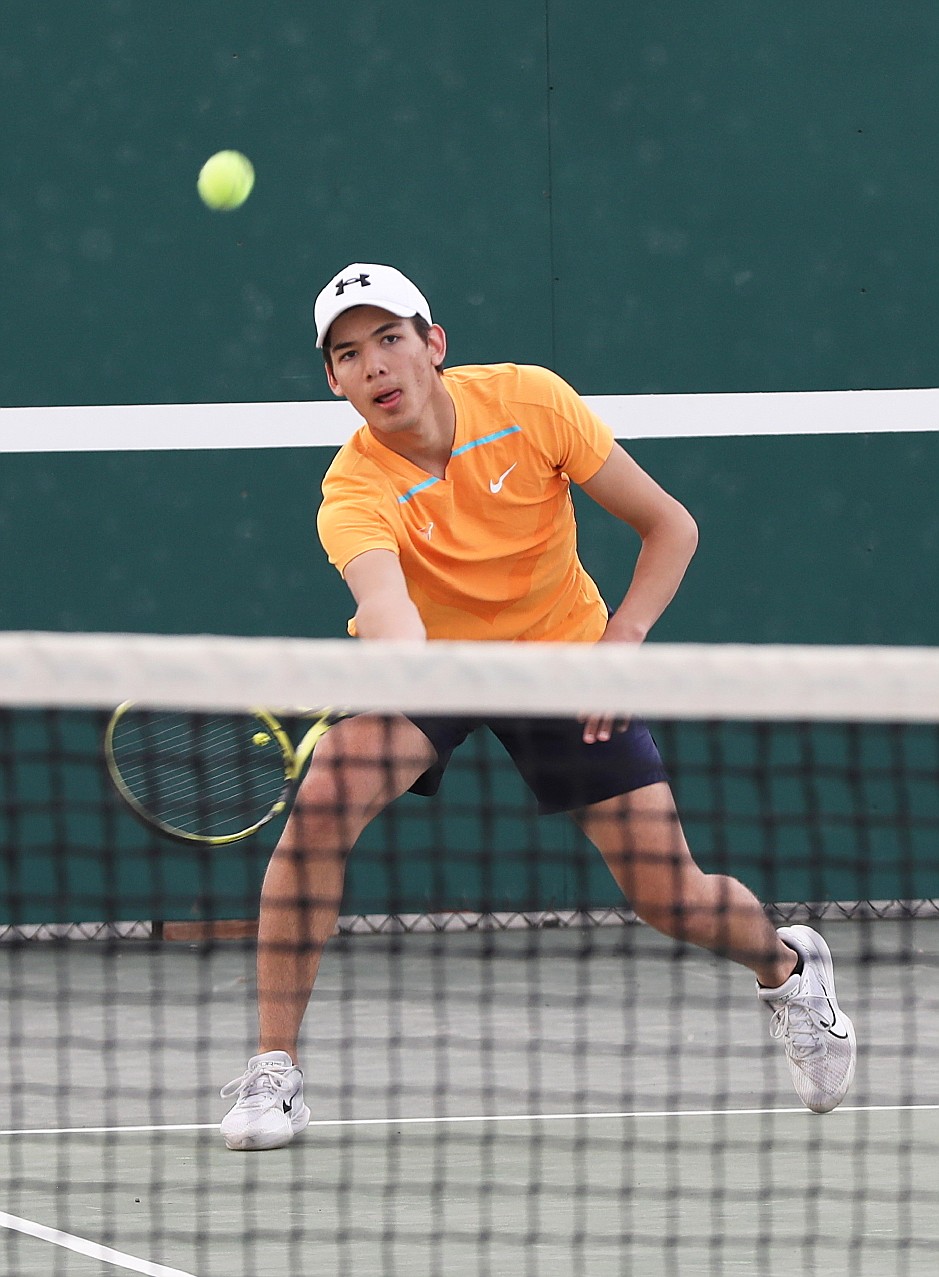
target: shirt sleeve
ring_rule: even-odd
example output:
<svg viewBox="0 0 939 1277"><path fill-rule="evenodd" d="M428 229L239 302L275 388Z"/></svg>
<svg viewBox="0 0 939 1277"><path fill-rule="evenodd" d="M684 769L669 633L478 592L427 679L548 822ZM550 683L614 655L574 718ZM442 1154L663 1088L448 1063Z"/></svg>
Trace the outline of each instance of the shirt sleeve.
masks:
<svg viewBox="0 0 939 1277"><path fill-rule="evenodd" d="M368 550L385 548L399 555L398 540L387 509L387 498L378 485L360 477L334 472L332 466L323 480L323 499L317 515L317 532L330 562L343 574L349 561Z"/></svg>
<svg viewBox="0 0 939 1277"><path fill-rule="evenodd" d="M519 386L522 397L530 402L536 402L548 411L548 436L551 440L554 464L577 484L584 484L595 475L610 455L615 441L612 429L592 412L578 393L558 375L549 370L535 367L519 367Z"/></svg>

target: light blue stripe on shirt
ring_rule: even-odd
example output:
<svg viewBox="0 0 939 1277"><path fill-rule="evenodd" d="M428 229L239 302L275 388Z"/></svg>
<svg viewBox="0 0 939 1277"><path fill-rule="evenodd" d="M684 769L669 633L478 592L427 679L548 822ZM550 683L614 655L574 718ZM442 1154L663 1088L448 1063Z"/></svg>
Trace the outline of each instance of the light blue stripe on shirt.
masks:
<svg viewBox="0 0 939 1277"><path fill-rule="evenodd" d="M437 477L432 476L413 487L403 494L399 496L398 503L405 503L411 499L411 497L435 484L440 481Z"/></svg>
<svg viewBox="0 0 939 1277"><path fill-rule="evenodd" d="M516 424L505 428L494 433L468 442L453 451L450 457L455 457L469 450L498 440L504 437L520 431L521 427ZM437 477L432 476L412 487L398 498L399 504L407 502L415 495L440 481Z"/></svg>

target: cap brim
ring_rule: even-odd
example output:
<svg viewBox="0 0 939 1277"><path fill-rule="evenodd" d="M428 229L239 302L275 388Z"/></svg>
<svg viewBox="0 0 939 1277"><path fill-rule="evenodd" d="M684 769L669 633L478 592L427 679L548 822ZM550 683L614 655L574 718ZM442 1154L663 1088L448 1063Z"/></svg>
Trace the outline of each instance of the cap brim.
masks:
<svg viewBox="0 0 939 1277"><path fill-rule="evenodd" d="M406 307L394 302L369 297L367 301L357 299L348 304L334 309L318 331L316 344L317 348L322 348L332 325L341 314L353 308L366 305L384 310L400 318L411 318L421 313L412 307Z"/></svg>

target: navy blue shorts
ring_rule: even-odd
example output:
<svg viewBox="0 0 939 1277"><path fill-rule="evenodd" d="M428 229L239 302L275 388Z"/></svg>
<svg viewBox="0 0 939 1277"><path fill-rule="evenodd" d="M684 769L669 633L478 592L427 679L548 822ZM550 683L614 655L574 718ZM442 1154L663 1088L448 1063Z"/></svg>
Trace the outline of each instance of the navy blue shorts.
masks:
<svg viewBox="0 0 939 1277"><path fill-rule="evenodd" d="M614 733L610 740L586 744L583 740L583 722L568 718L469 718L408 716L430 740L437 753L437 762L412 785L411 792L428 797L436 794L453 751L475 730L485 726L500 740L538 801L539 812L546 814L576 810L669 778L648 728L642 720L632 720L627 731Z"/></svg>

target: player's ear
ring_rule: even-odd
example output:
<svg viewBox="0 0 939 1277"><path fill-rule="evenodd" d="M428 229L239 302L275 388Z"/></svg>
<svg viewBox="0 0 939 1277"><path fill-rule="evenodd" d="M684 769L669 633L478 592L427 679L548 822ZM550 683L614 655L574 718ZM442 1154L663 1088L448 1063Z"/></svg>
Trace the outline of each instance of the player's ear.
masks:
<svg viewBox="0 0 939 1277"><path fill-rule="evenodd" d="M434 324L429 327L427 334L427 344L432 356L432 360L435 367L441 365L445 359L447 348L447 338L444 330L439 324Z"/></svg>

